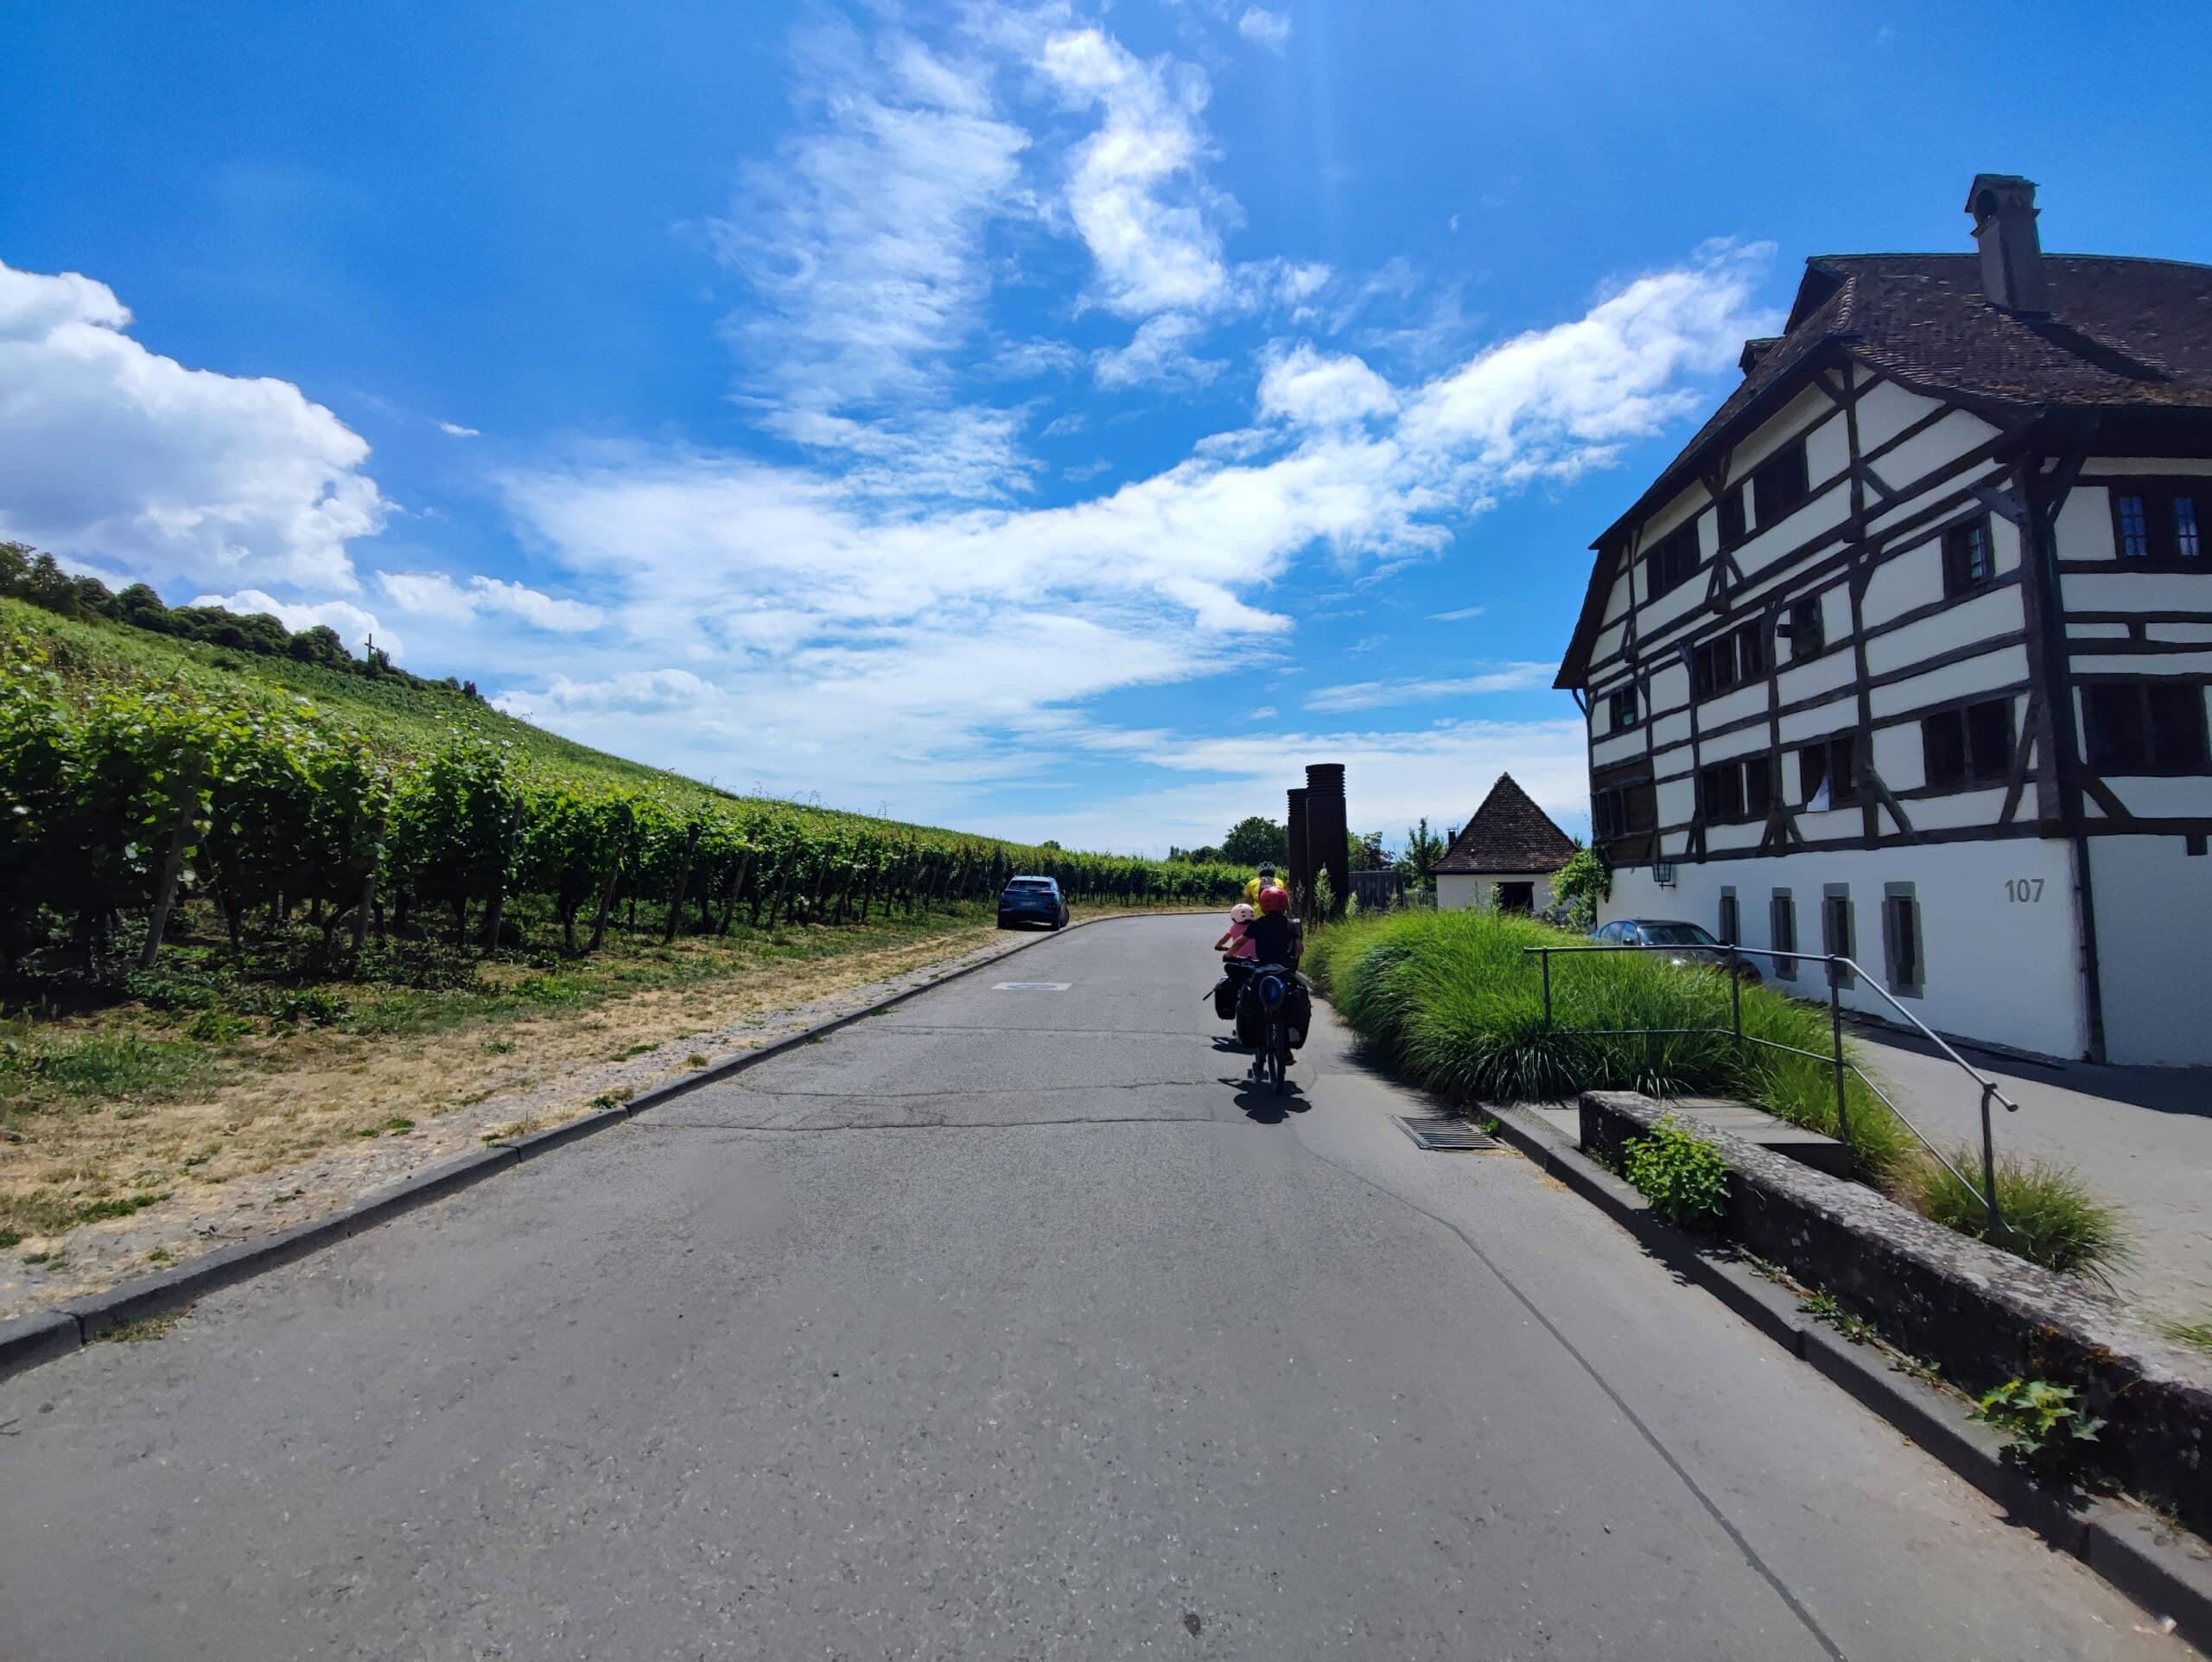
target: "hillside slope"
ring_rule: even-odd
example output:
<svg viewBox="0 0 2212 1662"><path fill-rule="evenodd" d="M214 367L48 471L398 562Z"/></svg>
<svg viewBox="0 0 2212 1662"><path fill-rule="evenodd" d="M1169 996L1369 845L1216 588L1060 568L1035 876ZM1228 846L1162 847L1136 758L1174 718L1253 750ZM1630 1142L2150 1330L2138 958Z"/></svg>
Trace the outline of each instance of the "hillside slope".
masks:
<svg viewBox="0 0 2212 1662"><path fill-rule="evenodd" d="M443 687L370 678L310 663L255 654L156 634L104 620L66 617L0 594L0 634L27 637L70 685L86 692L111 686L176 684L240 706L297 716L300 699L308 700L320 720L354 733L393 760L418 758L466 738L505 743L524 778L578 788L652 789L677 809L710 800L728 805L757 802L694 780L578 744ZM826 822L906 831L904 822L778 803L785 812Z"/></svg>

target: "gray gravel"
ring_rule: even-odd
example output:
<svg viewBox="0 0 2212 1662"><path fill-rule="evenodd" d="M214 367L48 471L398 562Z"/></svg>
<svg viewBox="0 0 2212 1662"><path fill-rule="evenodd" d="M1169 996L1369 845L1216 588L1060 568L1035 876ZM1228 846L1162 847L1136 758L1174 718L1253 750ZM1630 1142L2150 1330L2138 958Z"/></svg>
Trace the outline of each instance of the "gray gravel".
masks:
<svg viewBox="0 0 2212 1662"><path fill-rule="evenodd" d="M977 976L207 1302L158 1341L103 1345L1 1385L0 1657L108 1658L1554 1658L2172 1659L2193 1654L2073 1561L2051 1553L1874 1417L1642 1255L1629 1239L1515 1157L1421 1155L1388 1123L1408 1100L1357 1067L1325 1017L1287 1105L1249 1091L1205 1003L1212 920L1166 918L1091 927L1015 959L1021 979L1069 982L1066 992L1000 991Z"/></svg>

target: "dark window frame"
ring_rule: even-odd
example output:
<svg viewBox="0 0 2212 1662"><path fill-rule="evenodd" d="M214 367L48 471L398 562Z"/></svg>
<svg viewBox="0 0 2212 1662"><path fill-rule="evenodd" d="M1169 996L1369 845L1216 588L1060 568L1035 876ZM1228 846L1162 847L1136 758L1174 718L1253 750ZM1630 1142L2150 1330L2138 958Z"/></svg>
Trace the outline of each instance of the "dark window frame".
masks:
<svg viewBox="0 0 2212 1662"><path fill-rule="evenodd" d="M1762 532L1785 519L1812 498L1806 440L1801 436L1779 448L1751 473L1751 484L1756 529Z"/></svg>
<svg viewBox="0 0 2212 1662"><path fill-rule="evenodd" d="M1793 980L1796 978L1798 946L1794 894L1789 888L1775 888L1770 898L1770 946L1778 956L1771 961L1777 978Z"/></svg>
<svg viewBox="0 0 2212 1662"><path fill-rule="evenodd" d="M1859 798L1859 770L1856 767L1859 729L1853 728L1793 747L1798 757L1802 805L1808 804L1817 796L1821 781L1830 781L1830 809L1858 805ZM1839 760L1843 763L1837 785Z"/></svg>
<svg viewBox="0 0 2212 1662"><path fill-rule="evenodd" d="M1720 890L1717 915L1716 938L1725 946L1734 946L1741 945L1740 908L1736 890L1732 886L1723 886Z"/></svg>
<svg viewBox="0 0 2212 1662"><path fill-rule="evenodd" d="M1657 600L1693 578L1704 562L1697 529L1697 515L1694 517L1654 544L1643 555L1647 601Z"/></svg>
<svg viewBox="0 0 2212 1662"><path fill-rule="evenodd" d="M1944 594L1947 599L1960 599L1993 585L1997 578L1996 551L1990 515L1982 513L1946 528L1941 539Z"/></svg>
<svg viewBox="0 0 2212 1662"><path fill-rule="evenodd" d="M1688 657L1693 697L1700 699L1716 697L1749 685L1768 674L1772 665L1764 634L1765 622L1762 617L1734 627L1692 645Z"/></svg>
<svg viewBox="0 0 2212 1662"><path fill-rule="evenodd" d="M2127 569L2197 571L2212 570L2212 477L2183 476L2100 479L2094 482L2107 486L2115 562ZM2131 538L2125 503L2132 500L2140 504L2143 553L2131 554L2126 551ZM2186 535L2177 502L2190 503ZM2183 551L2190 540L2195 544L2195 553Z"/></svg>
<svg viewBox="0 0 2212 1662"><path fill-rule="evenodd" d="M2118 777L2186 777L2212 773L2212 732L2209 732L2205 710L2205 680L2200 677L2079 677L2083 755L2086 765L2096 774ZM2184 718L2178 742L2170 727L2164 740L2154 692ZM2132 727L2133 744L2122 742L2122 733Z"/></svg>
<svg viewBox="0 0 2212 1662"><path fill-rule="evenodd" d="M1749 532L1749 514L1745 486L1739 483L1725 489L1716 502L1716 529L1718 544L1724 550L1746 540Z"/></svg>
<svg viewBox="0 0 2212 1662"><path fill-rule="evenodd" d="M2007 697L1970 701L1931 713L1920 720L1923 749L1923 780L1927 786L1942 789L1968 789L2005 781L2010 775L2016 750L2017 736L2012 698ZM1939 766L1939 755L1947 764L1955 752L1956 767ZM2001 730L1992 732L1991 722L2001 722Z"/></svg>
<svg viewBox="0 0 2212 1662"><path fill-rule="evenodd" d="M1816 658L1827 649L1823 606L1819 595L1802 597L1790 602L1786 622L1777 623L1777 629L1789 643L1788 662L1794 664Z"/></svg>
<svg viewBox="0 0 2212 1662"><path fill-rule="evenodd" d="M1821 912L1823 952L1831 958L1855 958L1855 914L1847 883L1829 883L1823 886ZM1855 975L1848 969L1832 965L1828 966L1830 982L1842 990L1855 987Z"/></svg>
<svg viewBox="0 0 2212 1662"><path fill-rule="evenodd" d="M1608 707L1610 725L1609 732L1617 733L1633 729L1637 726L1641 718L1641 702L1637 689L1632 685L1615 691L1609 695ZM1624 700L1626 712L1624 716Z"/></svg>
<svg viewBox="0 0 2212 1662"><path fill-rule="evenodd" d="M1592 833L1601 841L1643 835L1657 829L1656 783L1648 777L1624 779L1618 783L1592 789Z"/></svg>
<svg viewBox="0 0 2212 1662"><path fill-rule="evenodd" d="M1913 882L1886 882L1883 900L1883 925L1885 975L1891 992L1898 997L1923 997L1926 971L1920 911Z"/></svg>
<svg viewBox="0 0 2212 1662"><path fill-rule="evenodd" d="M1707 825L1754 823L1766 819L1771 812L1773 780L1770 758L1764 752L1738 756L1703 766L1697 777L1698 812Z"/></svg>

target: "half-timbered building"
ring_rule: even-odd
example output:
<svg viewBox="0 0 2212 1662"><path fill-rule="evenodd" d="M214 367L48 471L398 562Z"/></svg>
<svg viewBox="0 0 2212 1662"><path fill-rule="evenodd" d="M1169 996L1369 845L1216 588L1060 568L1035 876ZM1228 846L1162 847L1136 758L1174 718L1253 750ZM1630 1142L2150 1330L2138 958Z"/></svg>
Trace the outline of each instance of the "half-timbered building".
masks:
<svg viewBox="0 0 2212 1662"><path fill-rule="evenodd" d="M1849 955L1936 1029L2047 1054L2155 1063L2211 1063L2212 757L2208 757L2208 685L2212 685L2212 267L2144 258L2044 254L2031 182L1984 174L1970 188L1975 252L1810 258L1782 335L1745 344L1742 382L1634 506L1599 538L1586 597L1558 678L1587 716L1594 835L1617 870L1605 914L1689 918L1750 947ZM1825 997L1816 969L1783 963L1778 984ZM1880 1010L1878 998L1845 977L1844 1002Z"/></svg>

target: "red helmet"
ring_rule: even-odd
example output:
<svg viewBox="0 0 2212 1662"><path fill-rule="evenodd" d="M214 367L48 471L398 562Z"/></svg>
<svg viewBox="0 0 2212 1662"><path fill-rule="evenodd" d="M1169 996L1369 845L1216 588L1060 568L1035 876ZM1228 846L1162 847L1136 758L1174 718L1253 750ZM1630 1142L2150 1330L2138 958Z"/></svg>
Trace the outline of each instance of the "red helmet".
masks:
<svg viewBox="0 0 2212 1662"><path fill-rule="evenodd" d="M1289 910L1290 898L1287 891L1281 887L1262 887L1259 895L1259 906L1262 912L1269 914L1286 913Z"/></svg>

